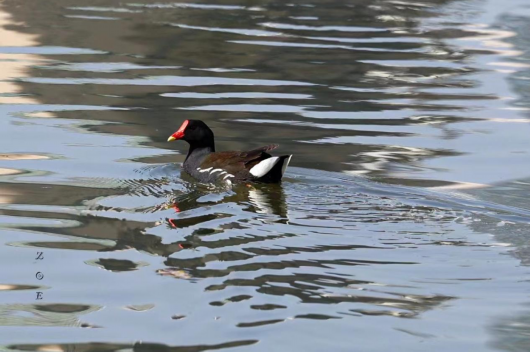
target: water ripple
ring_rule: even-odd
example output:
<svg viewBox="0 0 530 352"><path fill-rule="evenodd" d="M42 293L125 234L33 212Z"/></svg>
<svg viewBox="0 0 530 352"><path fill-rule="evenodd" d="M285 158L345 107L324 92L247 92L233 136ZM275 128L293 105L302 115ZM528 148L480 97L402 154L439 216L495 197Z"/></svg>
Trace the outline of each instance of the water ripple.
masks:
<svg viewBox="0 0 530 352"><path fill-rule="evenodd" d="M373 351L387 351L390 340L397 349L415 349L421 341L427 350L447 350L449 336L454 350L482 350L492 347L524 351L525 304L527 297L528 234L530 221L528 158L528 8L524 0L476 3L468 0L284 3L150 1L118 4L105 0L89 5L62 0L24 5L14 0L5 0L0 10L0 150L0 260L3 269L0 285L0 324L5 328L1 351L202 351L220 349L317 351L350 350L354 344ZM280 143L279 153L295 155L281 185L243 184L227 189L198 184L180 171L188 149L184 142L167 143L167 137L187 119L202 119L214 130L217 150L247 150L271 143Z"/></svg>

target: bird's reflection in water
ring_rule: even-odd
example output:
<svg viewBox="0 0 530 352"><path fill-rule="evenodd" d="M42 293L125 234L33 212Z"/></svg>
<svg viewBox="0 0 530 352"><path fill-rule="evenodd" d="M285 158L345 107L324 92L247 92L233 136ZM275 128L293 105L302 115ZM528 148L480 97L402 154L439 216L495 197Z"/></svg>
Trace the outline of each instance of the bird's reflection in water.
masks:
<svg viewBox="0 0 530 352"><path fill-rule="evenodd" d="M180 211L186 209L188 200L192 204L190 207L203 206L213 202L221 202L226 203L231 202L242 205L248 204L243 210L258 214L268 214L275 215L281 218L287 219L287 206L285 193L282 184L247 183L237 184L230 188L231 192L227 194L215 196L214 191L220 192L228 190L225 186L218 187L198 184L197 185L189 175L182 173L181 178L189 185L194 185L194 189L188 193L176 197L174 206L176 205ZM212 199L209 203L208 199Z"/></svg>
<svg viewBox="0 0 530 352"><path fill-rule="evenodd" d="M177 244L180 249L189 249L204 246L210 248L224 246L238 245L251 242L253 240L228 237L222 242L213 243L203 241L202 236L218 234L230 230L241 230L248 227L243 224L253 221L258 221L264 223L288 223L288 211L285 192L281 184L237 184L229 190L221 188L216 189L209 186L197 184L192 184L192 189L188 192L171 197L170 201L156 207L159 208L173 209L177 216L167 219L167 226L175 230L201 226L187 235ZM222 208L222 211L217 211L213 213L194 215L196 209L205 209L211 207ZM237 218L239 221L224 221L218 224L215 220ZM237 210L228 209L222 205L236 206ZM217 223L213 228L206 224L209 222Z"/></svg>

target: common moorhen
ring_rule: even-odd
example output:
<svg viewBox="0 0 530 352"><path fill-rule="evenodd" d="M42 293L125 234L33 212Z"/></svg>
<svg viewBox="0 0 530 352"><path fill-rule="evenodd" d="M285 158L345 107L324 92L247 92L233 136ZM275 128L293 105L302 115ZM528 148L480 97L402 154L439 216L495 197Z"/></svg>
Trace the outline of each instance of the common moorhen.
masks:
<svg viewBox="0 0 530 352"><path fill-rule="evenodd" d="M169 137L167 141L182 140L187 141L190 146L188 153L183 165L183 169L194 178L201 182L208 183L226 182L230 185L234 182L252 182L279 183L293 155L272 156L266 152L279 147L273 144L245 152L232 151L220 152L215 152L214 134L204 122L199 120L185 120L179 129Z"/></svg>

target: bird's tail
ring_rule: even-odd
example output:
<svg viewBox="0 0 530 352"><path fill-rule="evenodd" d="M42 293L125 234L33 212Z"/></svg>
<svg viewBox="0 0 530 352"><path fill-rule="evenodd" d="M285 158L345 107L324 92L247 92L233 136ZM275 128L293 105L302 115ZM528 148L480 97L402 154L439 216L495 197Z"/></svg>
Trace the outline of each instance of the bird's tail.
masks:
<svg viewBox="0 0 530 352"><path fill-rule="evenodd" d="M262 161L253 167L249 172L258 179L258 181L266 183L275 183L280 182L291 159L293 155L285 155L281 156L268 158Z"/></svg>

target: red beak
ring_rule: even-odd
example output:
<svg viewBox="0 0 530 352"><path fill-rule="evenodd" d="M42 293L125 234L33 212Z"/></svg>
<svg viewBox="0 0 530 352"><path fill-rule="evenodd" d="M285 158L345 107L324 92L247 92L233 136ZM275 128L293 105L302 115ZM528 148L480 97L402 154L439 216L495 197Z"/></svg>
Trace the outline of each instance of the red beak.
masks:
<svg viewBox="0 0 530 352"><path fill-rule="evenodd" d="M181 139L184 137L184 132L189 122L188 120L185 120L179 129L173 134L168 138L168 142L176 140Z"/></svg>

